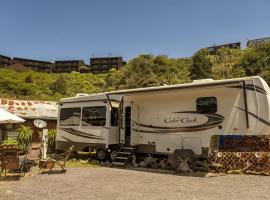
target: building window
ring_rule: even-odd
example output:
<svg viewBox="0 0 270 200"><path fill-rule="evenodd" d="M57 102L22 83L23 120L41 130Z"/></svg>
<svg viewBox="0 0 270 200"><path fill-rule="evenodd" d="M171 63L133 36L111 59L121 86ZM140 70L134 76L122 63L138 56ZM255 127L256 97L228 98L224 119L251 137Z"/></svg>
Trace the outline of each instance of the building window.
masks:
<svg viewBox="0 0 270 200"><path fill-rule="evenodd" d="M80 122L81 114L81 108L77 107L75 108L62 108L60 111L60 126L79 126Z"/></svg>
<svg viewBox="0 0 270 200"><path fill-rule="evenodd" d="M97 107L84 107L82 111L82 126L105 126L106 122L106 107L104 106L101 106Z"/></svg>
<svg viewBox="0 0 270 200"><path fill-rule="evenodd" d="M216 113L217 111L217 101L216 97L199 97L201 98L197 98L196 102L197 112L200 113Z"/></svg>
<svg viewBox="0 0 270 200"><path fill-rule="evenodd" d="M118 126L119 118L119 109L117 108L112 107L111 112L111 126Z"/></svg>

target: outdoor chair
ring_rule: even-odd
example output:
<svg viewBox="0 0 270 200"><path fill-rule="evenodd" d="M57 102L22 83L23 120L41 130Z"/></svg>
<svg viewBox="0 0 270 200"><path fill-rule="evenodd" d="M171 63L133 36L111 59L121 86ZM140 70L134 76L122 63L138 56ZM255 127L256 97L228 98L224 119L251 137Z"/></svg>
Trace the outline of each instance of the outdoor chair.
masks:
<svg viewBox="0 0 270 200"><path fill-rule="evenodd" d="M0 146L0 157L1 165L0 178L2 174L4 170L5 171L5 175L6 177L7 170L15 172L19 172L21 176L21 174L25 175L25 171L24 167L26 160L26 154L21 156L19 154L20 150L14 145L4 145Z"/></svg>
<svg viewBox="0 0 270 200"><path fill-rule="evenodd" d="M69 150L64 153L60 154L51 154L48 159L44 160L40 160L39 163L39 174L41 174L41 170L44 169L49 169L50 174L52 170L57 164L60 167L62 172L66 172L65 166L66 162L71 154L74 148L74 145L72 145L69 149Z"/></svg>
<svg viewBox="0 0 270 200"><path fill-rule="evenodd" d="M27 159L26 162L27 167L26 165L27 170L28 169L32 167L30 166L35 166L37 162L40 158L41 154L41 144L39 143L31 143L29 146L29 147L26 159Z"/></svg>

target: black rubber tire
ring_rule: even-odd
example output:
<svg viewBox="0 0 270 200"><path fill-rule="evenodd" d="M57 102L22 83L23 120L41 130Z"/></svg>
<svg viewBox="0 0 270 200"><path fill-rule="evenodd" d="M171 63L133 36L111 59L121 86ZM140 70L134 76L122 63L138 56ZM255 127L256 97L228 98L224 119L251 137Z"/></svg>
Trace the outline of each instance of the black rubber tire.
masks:
<svg viewBox="0 0 270 200"><path fill-rule="evenodd" d="M98 149L96 152L96 156L97 160L102 161L103 161L103 162L107 160L107 151L104 149Z"/></svg>
<svg viewBox="0 0 270 200"><path fill-rule="evenodd" d="M118 153L119 150L114 148L112 149L111 149L109 153L109 157L110 161L113 161L116 157Z"/></svg>

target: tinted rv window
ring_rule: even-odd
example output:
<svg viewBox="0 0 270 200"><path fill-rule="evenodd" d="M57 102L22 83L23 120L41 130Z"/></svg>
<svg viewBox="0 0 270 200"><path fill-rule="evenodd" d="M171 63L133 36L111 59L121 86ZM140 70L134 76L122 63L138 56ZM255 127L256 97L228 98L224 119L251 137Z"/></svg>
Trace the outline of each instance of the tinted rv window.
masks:
<svg viewBox="0 0 270 200"><path fill-rule="evenodd" d="M202 113L216 113L217 111L217 101L216 97L200 97L202 98L197 98L196 103L197 108L197 112Z"/></svg>
<svg viewBox="0 0 270 200"><path fill-rule="evenodd" d="M106 107L104 106L101 106L97 107L84 107L82 111L82 126L105 126L106 122Z"/></svg>
<svg viewBox="0 0 270 200"><path fill-rule="evenodd" d="M81 115L81 108L77 107L78 108L62 108L60 111L60 125L63 126L79 126Z"/></svg>
<svg viewBox="0 0 270 200"><path fill-rule="evenodd" d="M116 108L112 107L111 114L111 126L118 126L119 116L119 112L118 108Z"/></svg>

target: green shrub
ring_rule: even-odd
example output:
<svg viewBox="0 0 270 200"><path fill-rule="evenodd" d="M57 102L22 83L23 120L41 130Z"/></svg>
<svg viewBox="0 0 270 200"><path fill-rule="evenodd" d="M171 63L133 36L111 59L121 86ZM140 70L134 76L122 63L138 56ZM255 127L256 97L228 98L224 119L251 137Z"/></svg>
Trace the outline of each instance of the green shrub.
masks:
<svg viewBox="0 0 270 200"><path fill-rule="evenodd" d="M17 140L19 149L20 149L25 152L27 151L30 143L32 139L33 134L33 130L28 126L24 126L22 125L18 130L19 134L18 132Z"/></svg>
<svg viewBox="0 0 270 200"><path fill-rule="evenodd" d="M2 145L16 145L17 147L18 143L17 140L13 139L9 137L8 139L2 141L1 144Z"/></svg>
<svg viewBox="0 0 270 200"><path fill-rule="evenodd" d="M56 134L56 129L50 129L48 132L48 153L50 153L54 152L55 148Z"/></svg>

